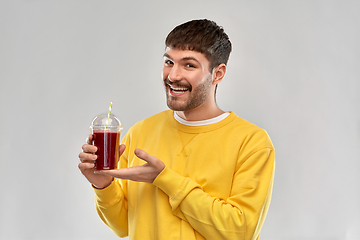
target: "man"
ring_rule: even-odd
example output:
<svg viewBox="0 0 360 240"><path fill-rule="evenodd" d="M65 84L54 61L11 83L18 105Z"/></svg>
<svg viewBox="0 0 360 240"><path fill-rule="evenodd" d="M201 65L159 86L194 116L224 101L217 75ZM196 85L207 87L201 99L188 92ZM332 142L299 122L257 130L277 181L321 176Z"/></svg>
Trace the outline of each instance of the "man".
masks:
<svg viewBox="0 0 360 240"><path fill-rule="evenodd" d="M80 170L94 187L96 208L100 217L118 236L144 240L150 239L159 240L182 239L186 240L199 239L258 239L270 202L274 171L274 148L266 132L258 127L240 118L232 112L225 112L216 105L215 98L216 87L222 80L226 72L226 66L231 50L231 44L224 30L215 23L208 20L194 20L177 26L167 35L162 74L169 110L162 112L135 124L124 137L119 148L120 154L119 169L114 170L94 171L96 147L92 145L92 134L80 155Z"/></svg>

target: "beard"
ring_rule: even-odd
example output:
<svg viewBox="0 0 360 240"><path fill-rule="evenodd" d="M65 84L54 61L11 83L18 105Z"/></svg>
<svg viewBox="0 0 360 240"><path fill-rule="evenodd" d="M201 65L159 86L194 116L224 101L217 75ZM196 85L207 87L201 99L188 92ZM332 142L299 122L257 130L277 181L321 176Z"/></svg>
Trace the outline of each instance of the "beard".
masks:
<svg viewBox="0 0 360 240"><path fill-rule="evenodd" d="M210 91L212 84L212 78L213 77L209 76L204 83L201 84L196 87L193 87L189 84L173 84L173 86L180 87L184 87L188 88L188 98L184 100L181 99L182 96L178 97L170 95L167 90L168 86L166 85L171 84L171 82L168 78L164 80L165 87L166 91L167 105L171 110L178 111L188 111L196 108L202 105L208 99L210 92Z"/></svg>

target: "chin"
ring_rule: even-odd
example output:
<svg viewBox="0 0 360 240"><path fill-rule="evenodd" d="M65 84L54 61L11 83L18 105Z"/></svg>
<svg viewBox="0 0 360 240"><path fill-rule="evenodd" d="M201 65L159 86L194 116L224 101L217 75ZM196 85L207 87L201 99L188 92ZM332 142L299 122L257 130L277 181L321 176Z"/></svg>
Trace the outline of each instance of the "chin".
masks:
<svg viewBox="0 0 360 240"><path fill-rule="evenodd" d="M181 104L171 103L167 102L167 104L168 108L174 111L189 111L194 109L198 107L197 106L193 104L185 104L187 103Z"/></svg>
<svg viewBox="0 0 360 240"><path fill-rule="evenodd" d="M182 104L171 102L168 101L167 104L168 108L174 111L185 111L187 107L185 104L185 106Z"/></svg>
<svg viewBox="0 0 360 240"><path fill-rule="evenodd" d="M172 104L167 104L168 108L174 111L185 111L184 107L180 106L176 106Z"/></svg>

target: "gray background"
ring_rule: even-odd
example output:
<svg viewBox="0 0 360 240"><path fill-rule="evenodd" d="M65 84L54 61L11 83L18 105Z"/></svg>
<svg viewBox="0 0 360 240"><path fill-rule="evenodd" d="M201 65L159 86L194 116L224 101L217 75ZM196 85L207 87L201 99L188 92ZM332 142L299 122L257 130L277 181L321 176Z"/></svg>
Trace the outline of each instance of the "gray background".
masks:
<svg viewBox="0 0 360 240"><path fill-rule="evenodd" d="M98 218L94 208L92 189L77 168L78 155L89 131L89 125L95 114L106 112L110 101L114 102L113 113L119 116L126 132L135 122L166 109L165 96L160 76L165 36L175 26L191 19L210 18L225 28L233 44L233 49L228 66L228 71L218 90L217 100L221 109L233 111L243 118L265 128L269 133L276 148L277 164L272 204L262 232L262 240L289 239L293 240L360 239L360 204L359 150L360 129L359 98L360 68L359 0L316 0L294 1L290 0L214 1L158 1L30 0L0 0L0 120L0 189L0 239L118 239Z"/></svg>

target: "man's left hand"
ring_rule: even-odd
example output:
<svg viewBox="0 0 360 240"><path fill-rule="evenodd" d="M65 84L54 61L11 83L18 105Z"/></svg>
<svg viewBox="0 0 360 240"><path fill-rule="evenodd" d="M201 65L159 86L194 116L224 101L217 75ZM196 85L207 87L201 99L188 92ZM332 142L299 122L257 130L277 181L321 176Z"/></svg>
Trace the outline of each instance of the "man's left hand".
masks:
<svg viewBox="0 0 360 240"><path fill-rule="evenodd" d="M121 179L126 179L134 181L152 183L155 179L165 167L165 165L162 161L155 157L150 155L146 152L140 149L136 149L134 153L138 157L147 162L140 166L136 166L128 168L124 168L111 170L105 170L95 171L96 174L102 174L110 176Z"/></svg>

